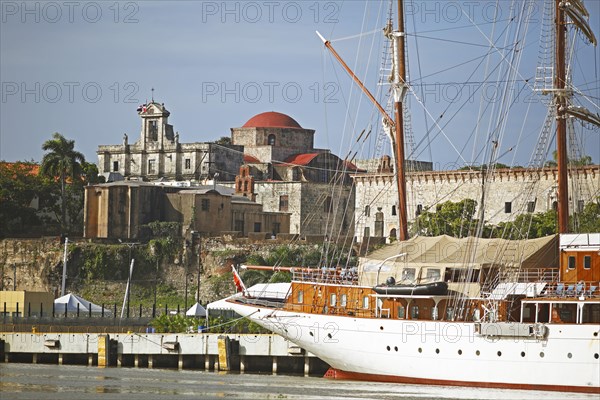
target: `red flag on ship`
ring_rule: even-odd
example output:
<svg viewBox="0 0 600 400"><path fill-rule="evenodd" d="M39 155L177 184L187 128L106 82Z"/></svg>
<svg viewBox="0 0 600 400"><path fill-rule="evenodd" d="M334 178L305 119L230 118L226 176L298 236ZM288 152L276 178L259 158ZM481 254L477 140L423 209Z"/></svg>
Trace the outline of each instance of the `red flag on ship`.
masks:
<svg viewBox="0 0 600 400"><path fill-rule="evenodd" d="M241 292L246 290L245 286L241 278L237 272L234 266L232 265L233 278L235 286L236 286L237 292Z"/></svg>

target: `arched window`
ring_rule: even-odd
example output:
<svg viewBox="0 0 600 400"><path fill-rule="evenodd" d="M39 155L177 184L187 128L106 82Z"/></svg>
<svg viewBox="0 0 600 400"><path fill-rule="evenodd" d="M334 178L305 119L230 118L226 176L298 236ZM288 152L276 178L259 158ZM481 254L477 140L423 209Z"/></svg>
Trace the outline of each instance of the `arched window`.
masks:
<svg viewBox="0 0 600 400"><path fill-rule="evenodd" d="M274 134L270 134L268 137L268 145L273 145L271 146L275 145L276 140L276 136Z"/></svg>

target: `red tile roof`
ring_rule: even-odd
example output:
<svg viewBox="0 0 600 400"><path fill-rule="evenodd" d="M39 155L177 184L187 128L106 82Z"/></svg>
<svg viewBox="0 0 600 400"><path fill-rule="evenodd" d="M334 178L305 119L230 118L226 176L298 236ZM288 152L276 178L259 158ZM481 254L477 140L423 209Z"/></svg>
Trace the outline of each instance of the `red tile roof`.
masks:
<svg viewBox="0 0 600 400"><path fill-rule="evenodd" d="M288 157L285 161L284 159L284 163L295 165L299 165L301 166L308 165L314 158L320 154L321 153L304 153L302 154L298 154Z"/></svg>
<svg viewBox="0 0 600 400"><path fill-rule="evenodd" d="M260 160L255 157L250 155L244 154L243 159L244 162L247 163L260 163Z"/></svg>

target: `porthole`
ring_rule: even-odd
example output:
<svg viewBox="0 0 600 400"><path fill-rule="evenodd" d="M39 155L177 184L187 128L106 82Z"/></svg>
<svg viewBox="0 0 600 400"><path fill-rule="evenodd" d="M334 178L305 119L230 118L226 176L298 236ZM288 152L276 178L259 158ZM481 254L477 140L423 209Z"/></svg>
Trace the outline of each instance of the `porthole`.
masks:
<svg viewBox="0 0 600 400"><path fill-rule="evenodd" d="M599 359L600 357L600 355L597 353L595 353L594 356L595 359Z"/></svg>
<svg viewBox="0 0 600 400"><path fill-rule="evenodd" d="M480 355L480 351L478 349L476 352L477 357L478 356Z"/></svg>
<svg viewBox="0 0 600 400"><path fill-rule="evenodd" d="M384 327L382 326L380 326L380 330L384 330Z"/></svg>
<svg viewBox="0 0 600 400"><path fill-rule="evenodd" d="M435 354L439 354L440 352L439 348L436 348L435 352L437 353Z"/></svg>
<svg viewBox="0 0 600 400"><path fill-rule="evenodd" d="M569 359L572 358L572 353L568 353L567 356Z"/></svg>
<svg viewBox="0 0 600 400"><path fill-rule="evenodd" d="M327 334L328 338L330 338L331 340L332 336L331 333L329 333Z"/></svg>
<svg viewBox="0 0 600 400"><path fill-rule="evenodd" d="M545 355L544 352L540 352L540 354L539 354L542 359Z"/></svg>
<svg viewBox="0 0 600 400"><path fill-rule="evenodd" d="M387 351L390 351L391 347L390 349L390 346L388 346L386 347Z"/></svg>
<svg viewBox="0 0 600 400"><path fill-rule="evenodd" d="M311 331L309 332L310 336L314 336L313 332Z"/></svg>
<svg viewBox="0 0 600 400"><path fill-rule="evenodd" d="M418 352L421 353L422 353L422 348L418 348Z"/></svg>
<svg viewBox="0 0 600 400"><path fill-rule="evenodd" d="M397 353L398 350L398 347L396 346L395 345L394 349Z"/></svg>
<svg viewBox="0 0 600 400"><path fill-rule="evenodd" d="M597 337L598 336L598 332L594 332L593 335L593 336Z"/></svg>
<svg viewBox="0 0 600 400"><path fill-rule="evenodd" d="M459 349L458 352L459 355L462 355L462 350Z"/></svg>
<svg viewBox="0 0 600 400"><path fill-rule="evenodd" d="M500 357L502 354L502 352L500 351L497 352L498 357Z"/></svg>
<svg viewBox="0 0 600 400"><path fill-rule="evenodd" d="M526 353L522 351L521 353L521 357L525 357Z"/></svg>

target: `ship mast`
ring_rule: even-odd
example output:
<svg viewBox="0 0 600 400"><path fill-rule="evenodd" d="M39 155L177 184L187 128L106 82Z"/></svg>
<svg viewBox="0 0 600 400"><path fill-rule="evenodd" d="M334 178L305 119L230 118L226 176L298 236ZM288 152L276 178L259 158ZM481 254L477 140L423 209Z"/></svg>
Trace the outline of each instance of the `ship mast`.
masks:
<svg viewBox="0 0 600 400"><path fill-rule="evenodd" d="M395 154L398 195L399 240L404 241L408 239L407 205L406 198L405 160L404 143L403 101L407 90L406 79L405 56L404 8L403 7L403 0L398 0L398 29L392 33L394 39L395 61L393 88L395 116Z"/></svg>
<svg viewBox="0 0 600 400"><path fill-rule="evenodd" d="M390 134L392 142L396 166L395 168L398 192L398 240L403 241L408 239L408 226L407 211L405 165L404 136L403 103L408 87L406 83L405 50L404 13L404 7L403 0L398 0L398 29L391 32L391 37L394 51L393 68L394 74L392 78L392 90L394 98L394 120L390 117L356 75L352 71L335 50L329 41L324 38L320 33L316 32L326 47L334 56L369 99L378 109L383 116L383 122L386 129L393 130L394 134Z"/></svg>
<svg viewBox="0 0 600 400"><path fill-rule="evenodd" d="M566 60L566 47L567 15L571 24L583 34L592 45L597 46L596 38L588 23L589 14L581 0L555 0L555 26L556 38L555 53L554 100L556 108L556 116L557 124L556 128L557 144L558 184L558 227L559 233L568 233L569 229L568 222L569 207L568 202L568 163L566 126L567 118L574 117L593 125L600 126L600 115L595 114L584 108L571 105L568 101L571 92L566 83L567 79Z"/></svg>
<svg viewBox="0 0 600 400"><path fill-rule="evenodd" d="M554 97L556 105L556 115L557 125L556 129L557 151L558 181L558 227L559 233L568 233L568 193L567 154L566 121L566 100L565 81L566 77L565 64L565 39L566 33L565 14L561 4L563 0L555 0L555 30L556 34L555 57L555 62Z"/></svg>

